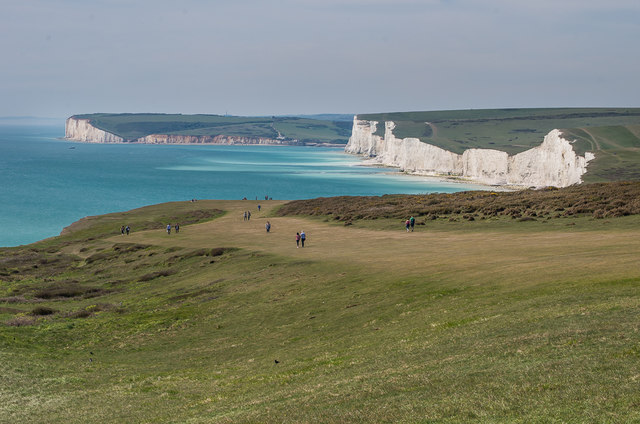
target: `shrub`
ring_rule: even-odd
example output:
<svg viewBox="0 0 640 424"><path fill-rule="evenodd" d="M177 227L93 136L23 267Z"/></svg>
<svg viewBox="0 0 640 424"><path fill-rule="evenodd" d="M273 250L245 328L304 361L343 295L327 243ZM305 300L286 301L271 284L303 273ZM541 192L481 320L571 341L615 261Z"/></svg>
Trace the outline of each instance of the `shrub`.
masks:
<svg viewBox="0 0 640 424"><path fill-rule="evenodd" d="M51 315L58 311L48 307L37 307L32 310L30 314L34 316L40 316Z"/></svg>
<svg viewBox="0 0 640 424"><path fill-rule="evenodd" d="M70 318L86 318L92 315L92 312L91 312L87 310L82 310L71 313L67 316Z"/></svg>
<svg viewBox="0 0 640 424"><path fill-rule="evenodd" d="M158 271L157 271L145 274L143 276L139 277L138 281L144 282L145 281L150 281L160 277L168 276L176 273L176 271L172 269L166 269Z"/></svg>
<svg viewBox="0 0 640 424"><path fill-rule="evenodd" d="M16 327L33 325L36 324L37 320L35 317L28 316L24 316L20 315L22 316L17 316L9 320L5 323L8 326L12 326Z"/></svg>
<svg viewBox="0 0 640 424"><path fill-rule="evenodd" d="M210 256L214 257L223 255L227 249L226 248L222 248L218 247L220 248L212 248L210 251Z"/></svg>

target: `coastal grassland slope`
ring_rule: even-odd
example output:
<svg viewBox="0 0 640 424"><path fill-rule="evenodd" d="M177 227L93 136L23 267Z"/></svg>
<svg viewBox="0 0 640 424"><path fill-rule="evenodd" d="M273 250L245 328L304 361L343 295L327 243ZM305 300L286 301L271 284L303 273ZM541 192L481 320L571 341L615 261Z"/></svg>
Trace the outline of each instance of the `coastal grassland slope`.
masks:
<svg viewBox="0 0 640 424"><path fill-rule="evenodd" d="M598 183L573 186L559 190L554 188L508 192L471 191L465 192L416 195L352 196L298 200L290 202L278 210L278 215L283 216L301 215L330 217L334 220L348 224L360 220L371 220L391 218L406 220L410 215L425 221L443 220L448 221L465 220L469 221L508 218L523 221L545 221L554 218L581 216L587 215L599 219L640 214L640 182L618 182L614 183Z"/></svg>
<svg viewBox="0 0 640 424"><path fill-rule="evenodd" d="M360 219L350 226L333 225L331 216L275 216L283 202L263 202L259 213L255 201L203 201L167 204L82 221L58 237L27 246L0 250L0 373L0 422L417 422L427 420L445 422L631 422L639 419L637 366L640 342L636 319L640 306L638 260L640 237L639 215L594 219L588 212L525 223L509 217L471 221L432 220L409 234L383 220ZM207 221L183 226L179 234L167 235L161 227L138 232L137 223L149 222L149 215L181 220L186 216L207 215ZM305 248L296 249L293 235L303 229L309 236ZM130 223L134 231L129 237L119 235L119 223ZM241 219L244 210L254 211L251 221ZM269 235L263 230L267 219L272 225Z"/></svg>
<svg viewBox="0 0 640 424"><path fill-rule="evenodd" d="M213 115L151 114L121 114L97 113L96 114L76 115L72 118L90 121L91 125L99 129L118 136L127 141L135 141L150 135L194 136L214 137L219 136L276 139L291 141L296 140L300 143L332 143L345 144L349 136L351 126L348 122L316 119L300 117L246 117Z"/></svg>
<svg viewBox="0 0 640 424"><path fill-rule="evenodd" d="M508 109L386 113L358 115L358 119L379 122L392 121L396 124L393 133L398 138L417 138L421 141L460 155L467 149L475 148L500 150L514 155L540 145L544 137L553 129L559 129L567 140L573 141L574 150L581 155L588 151L595 153L595 159L589 163L588 171L584 178L585 182L595 182L640 179L640 108L548 108L544 109ZM385 126L380 123L375 134L384 137Z"/></svg>

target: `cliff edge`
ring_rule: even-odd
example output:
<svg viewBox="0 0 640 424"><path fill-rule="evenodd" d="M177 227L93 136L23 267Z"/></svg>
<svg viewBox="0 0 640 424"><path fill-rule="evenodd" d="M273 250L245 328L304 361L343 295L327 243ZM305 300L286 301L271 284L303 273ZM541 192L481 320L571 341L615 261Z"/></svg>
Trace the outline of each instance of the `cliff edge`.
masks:
<svg viewBox="0 0 640 424"><path fill-rule="evenodd" d="M582 175L586 174L588 162L596 157L593 153L586 152L584 156L577 155L569 141L563 138L560 130L554 129L545 136L541 145L523 152L510 156L505 152L491 149L467 149L460 155L423 142L416 138L396 138L393 133L395 126L394 121L385 121L384 137L375 134L379 123L375 121L359 120L356 115L353 122L352 134L345 148L345 152L373 158L376 163L387 166L398 167L407 172L422 175L460 177L484 184L493 185L531 186L540 187L548 186L565 187L582 182Z"/></svg>
<svg viewBox="0 0 640 424"><path fill-rule="evenodd" d="M65 139L76 141L96 143L121 143L125 141L123 138L116 135L94 127L91 123L89 119L80 119L72 116L66 120L65 127Z"/></svg>
<svg viewBox="0 0 640 424"><path fill-rule="evenodd" d="M153 144L254 144L277 145L297 145L299 141L279 138L236 136L220 135L211 136L205 135L200 136L194 135L166 134L151 134L132 139L126 139L117 135L93 126L90 119L80 118L73 116L66 120L65 129L65 139L75 141L94 143L122 143L126 142L130 143Z"/></svg>

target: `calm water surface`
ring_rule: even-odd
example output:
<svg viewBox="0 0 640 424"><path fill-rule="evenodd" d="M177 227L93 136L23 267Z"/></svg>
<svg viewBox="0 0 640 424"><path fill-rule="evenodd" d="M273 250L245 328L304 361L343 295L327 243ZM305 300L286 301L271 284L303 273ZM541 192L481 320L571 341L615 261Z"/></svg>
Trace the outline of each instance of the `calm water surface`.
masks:
<svg viewBox="0 0 640 424"><path fill-rule="evenodd" d="M64 126L18 126L0 125L0 206L0 221L4 228L0 235L0 246L11 246L29 243L58 234L64 227L85 216L126 210L150 204L196 198L201 199L264 199L265 194L275 199L298 199L344 195L378 195L396 193L452 192L479 188L478 186L436 181L432 179L407 176L390 169L358 166L360 159L343 153L341 149L331 148L258 146L111 145L75 143L59 140L64 134Z"/></svg>

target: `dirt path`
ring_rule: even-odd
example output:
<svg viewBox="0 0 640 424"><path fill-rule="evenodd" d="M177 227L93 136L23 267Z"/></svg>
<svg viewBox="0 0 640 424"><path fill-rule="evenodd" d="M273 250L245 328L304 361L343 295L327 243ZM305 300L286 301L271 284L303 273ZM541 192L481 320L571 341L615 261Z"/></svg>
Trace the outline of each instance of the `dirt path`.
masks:
<svg viewBox="0 0 640 424"><path fill-rule="evenodd" d="M399 221L397 231L381 231L339 226L320 221L291 217L267 217L268 212L282 202L271 202L258 213L250 201L220 201L219 208L229 211L226 215L211 222L183 227L178 235L168 235L162 230L133 233L127 241L166 246L179 246L187 248L233 247L302 259L345 263L368 270L420 275L458 272L469 275L469 268L477 270L478 279L487 279L495 272L507 268L515 270L514 279L529 275L552 278L556 274L565 274L568 269L573 269L572 276L587 278L595 273L606 272L607 267L602 266L602 251L607 251L607 261L615 261L637 267L640 238L638 232L629 233L585 231L524 233L450 232L430 232L428 225L416 227L416 232L407 233ZM305 248L296 248L295 234L304 229L308 238ZM251 221L244 221L242 211L251 208L253 212ZM271 222L271 232L267 234L265 228L266 221ZM120 237L113 237L111 241L121 241Z"/></svg>
<svg viewBox="0 0 640 424"><path fill-rule="evenodd" d="M432 138L437 138L438 134L438 130L437 126L429 122L426 122L427 126L428 124L432 130Z"/></svg>

